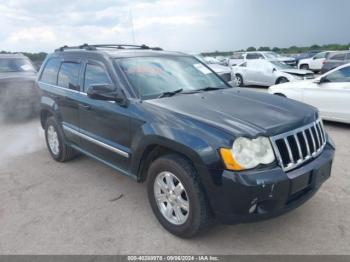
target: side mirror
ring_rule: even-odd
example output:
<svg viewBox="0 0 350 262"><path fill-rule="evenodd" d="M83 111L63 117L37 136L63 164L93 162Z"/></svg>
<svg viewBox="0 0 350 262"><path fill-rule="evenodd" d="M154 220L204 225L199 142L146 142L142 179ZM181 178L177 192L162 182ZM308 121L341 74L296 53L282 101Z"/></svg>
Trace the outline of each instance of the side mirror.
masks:
<svg viewBox="0 0 350 262"><path fill-rule="evenodd" d="M110 101L114 101L118 103L123 106L127 105L126 101L127 101L124 94L116 89L113 85L105 84L98 84L96 85L92 85L88 87L87 92L87 96L91 98L91 99L100 100Z"/></svg>
<svg viewBox="0 0 350 262"><path fill-rule="evenodd" d="M278 69L274 68L272 69L272 73L276 72L277 70Z"/></svg>

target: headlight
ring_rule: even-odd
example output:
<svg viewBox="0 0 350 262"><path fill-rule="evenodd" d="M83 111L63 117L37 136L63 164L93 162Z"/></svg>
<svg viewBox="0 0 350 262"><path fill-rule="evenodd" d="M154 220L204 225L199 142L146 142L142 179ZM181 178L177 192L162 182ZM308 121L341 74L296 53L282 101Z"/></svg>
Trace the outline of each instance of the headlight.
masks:
<svg viewBox="0 0 350 262"><path fill-rule="evenodd" d="M270 164L275 160L275 156L269 139L265 137L259 137L255 139L251 139L240 137L235 140L233 144L232 149L221 148L220 152L223 159L227 168L233 170L241 170L254 168L260 164Z"/></svg>

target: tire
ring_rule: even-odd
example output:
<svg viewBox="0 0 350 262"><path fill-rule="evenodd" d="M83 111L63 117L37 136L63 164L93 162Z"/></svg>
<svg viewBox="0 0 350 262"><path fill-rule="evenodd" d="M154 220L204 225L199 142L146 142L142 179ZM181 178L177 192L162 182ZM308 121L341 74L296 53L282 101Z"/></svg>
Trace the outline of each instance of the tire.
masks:
<svg viewBox="0 0 350 262"><path fill-rule="evenodd" d="M276 84L280 84L285 83L290 81L288 79L284 77L280 77L276 82Z"/></svg>
<svg viewBox="0 0 350 262"><path fill-rule="evenodd" d="M185 158L176 154L170 154L156 159L150 166L148 173L148 177L147 186L149 202L155 215L162 226L171 233L182 238L191 238L207 228L212 224L212 214L207 201L203 190L200 184L196 171L190 162ZM175 203L171 203L171 190L167 197L166 191L172 188L163 186L169 184L167 179L171 180L175 188L174 192L181 192L176 188L183 188L182 193L177 196ZM171 212L168 212L171 218L165 216L169 205ZM162 195L161 200L157 201L155 195ZM177 216L175 212L176 208L182 215ZM159 186L159 181L162 182L162 187ZM187 204L182 204L187 200ZM164 194L160 194L162 190ZM187 208L182 209L182 206ZM181 183L182 187L179 186ZM179 210L179 205L181 205Z"/></svg>
<svg viewBox="0 0 350 262"><path fill-rule="evenodd" d="M242 87L244 87L244 83L243 78L240 74L236 74L236 80L237 86Z"/></svg>
<svg viewBox="0 0 350 262"><path fill-rule="evenodd" d="M61 127L58 123L54 117L50 117L46 120L45 129L45 136L47 147L53 159L59 162L65 162L70 160L76 157L77 153L74 149L67 145L66 144L62 128ZM50 142L50 138L52 139Z"/></svg>
<svg viewBox="0 0 350 262"><path fill-rule="evenodd" d="M301 64L303 65L300 65L300 69L307 70L309 70L309 65L305 64Z"/></svg>

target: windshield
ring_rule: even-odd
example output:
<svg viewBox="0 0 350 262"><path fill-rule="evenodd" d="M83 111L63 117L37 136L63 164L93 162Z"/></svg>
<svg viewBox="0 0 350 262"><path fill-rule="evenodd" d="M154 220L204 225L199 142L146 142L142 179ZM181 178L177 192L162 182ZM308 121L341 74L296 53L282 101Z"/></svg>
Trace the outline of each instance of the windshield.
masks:
<svg viewBox="0 0 350 262"><path fill-rule="evenodd" d="M272 52L266 52L265 55L268 59L273 59L281 57L279 54Z"/></svg>
<svg viewBox="0 0 350 262"><path fill-rule="evenodd" d="M138 57L118 59L120 66L125 73L130 83L142 99L150 99L159 97L162 94L166 92L173 92L180 89L184 93L210 87L212 88L229 87L207 67L193 57L181 56L161 56L157 57Z"/></svg>
<svg viewBox="0 0 350 262"><path fill-rule="evenodd" d="M274 61L270 61L271 64L277 69L283 69L281 70L286 69L293 69L293 67L282 62Z"/></svg>
<svg viewBox="0 0 350 262"><path fill-rule="evenodd" d="M0 73L15 72L35 72L35 70L33 66L30 62L30 61L24 58L4 58L0 59Z"/></svg>

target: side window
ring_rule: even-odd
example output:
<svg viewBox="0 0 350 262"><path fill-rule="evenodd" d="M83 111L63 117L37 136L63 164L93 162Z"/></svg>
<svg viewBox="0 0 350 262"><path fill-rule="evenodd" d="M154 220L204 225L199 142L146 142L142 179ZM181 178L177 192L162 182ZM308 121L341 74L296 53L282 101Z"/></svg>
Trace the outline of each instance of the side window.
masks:
<svg viewBox="0 0 350 262"><path fill-rule="evenodd" d="M326 57L326 53L322 52L317 54L314 56L314 59L318 59L325 58Z"/></svg>
<svg viewBox="0 0 350 262"><path fill-rule="evenodd" d="M350 53L347 53L347 56L346 60L350 60Z"/></svg>
<svg viewBox="0 0 350 262"><path fill-rule="evenodd" d="M344 60L345 58L345 53L341 54L339 54L333 55L331 58L330 56L330 60Z"/></svg>
<svg viewBox="0 0 350 262"><path fill-rule="evenodd" d="M349 66L340 69L330 74L326 77L329 83L330 82L350 82L350 68Z"/></svg>
<svg viewBox="0 0 350 262"><path fill-rule="evenodd" d="M265 59L265 58L262 54L258 53L256 53L256 59Z"/></svg>
<svg viewBox="0 0 350 262"><path fill-rule="evenodd" d="M79 91L79 76L80 66L82 66L78 63L68 62L63 62L61 66L58 76L58 81L57 85L61 87Z"/></svg>
<svg viewBox="0 0 350 262"><path fill-rule="evenodd" d="M48 84L57 85L57 80L58 72L61 62L59 58L52 58L47 62L40 78L40 82L41 81Z"/></svg>
<svg viewBox="0 0 350 262"><path fill-rule="evenodd" d="M256 53L249 53L246 55L246 59L256 59L257 55Z"/></svg>
<svg viewBox="0 0 350 262"><path fill-rule="evenodd" d="M84 91L86 91L90 85L99 84L111 84L111 81L103 67L99 66L100 65L87 64L86 66L84 82Z"/></svg>

